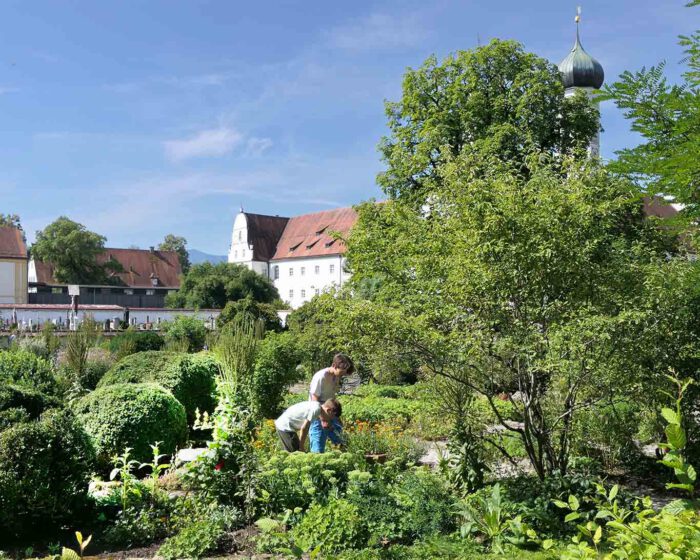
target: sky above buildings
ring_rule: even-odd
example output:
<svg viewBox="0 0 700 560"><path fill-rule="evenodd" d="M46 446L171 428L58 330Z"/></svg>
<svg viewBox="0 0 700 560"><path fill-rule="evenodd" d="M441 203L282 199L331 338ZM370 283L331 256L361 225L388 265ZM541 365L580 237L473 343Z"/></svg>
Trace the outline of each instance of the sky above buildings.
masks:
<svg viewBox="0 0 700 560"><path fill-rule="evenodd" d="M347 2L307 1L76 1L0 0L0 212L19 214L29 237L62 214L106 236L110 247L155 246L168 232L187 237L190 247L221 255L227 252L233 220L241 204L249 212L291 216L383 197L374 180L382 165L376 147L386 128L383 101L399 99L404 69L420 65L430 53L442 58L456 50L472 48L495 37L520 41L530 50L557 63L568 53L574 41L576 1L548 0L467 0ZM683 0L592 0L584 4L581 37L585 49L603 64L608 82L622 72L666 60L671 77L679 76L682 53L676 37L698 27L700 10L683 8ZM603 157L612 157L615 150L637 143L617 108L607 102L602 108L604 131L601 140Z"/></svg>

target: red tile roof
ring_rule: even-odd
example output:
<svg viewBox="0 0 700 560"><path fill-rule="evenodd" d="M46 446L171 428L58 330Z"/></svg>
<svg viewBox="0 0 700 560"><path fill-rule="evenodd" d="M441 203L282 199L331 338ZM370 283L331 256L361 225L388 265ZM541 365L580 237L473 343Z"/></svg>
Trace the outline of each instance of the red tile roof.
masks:
<svg viewBox="0 0 700 560"><path fill-rule="evenodd" d="M135 288L153 288L152 278L157 278L158 282L156 287L165 288L179 288L182 271L177 252L170 251L106 248L103 253L97 256L97 261L102 264L112 259L118 261L124 269L123 273L115 274L125 286ZM35 260L37 283L51 285L60 285L54 278L52 264Z"/></svg>
<svg viewBox="0 0 700 560"><path fill-rule="evenodd" d="M270 261L275 253L278 241L282 235L286 226L290 218L246 213L247 227L248 243L253 246L253 261Z"/></svg>
<svg viewBox="0 0 700 560"><path fill-rule="evenodd" d="M18 228L6 226L8 227L0 227L0 258L16 258L27 259L27 252L26 245L23 239L21 231Z"/></svg>
<svg viewBox="0 0 700 560"><path fill-rule="evenodd" d="M277 248L271 260L335 255L345 253L346 245L340 240L334 239L329 233L338 232L342 235L347 235L357 219L357 215L353 208L339 208L290 218L277 244Z"/></svg>
<svg viewBox="0 0 700 560"><path fill-rule="evenodd" d="M647 196L643 200L643 212L646 217L671 218L676 216L679 212L677 208L673 206L671 202L667 201L659 196L655 196L651 197Z"/></svg>

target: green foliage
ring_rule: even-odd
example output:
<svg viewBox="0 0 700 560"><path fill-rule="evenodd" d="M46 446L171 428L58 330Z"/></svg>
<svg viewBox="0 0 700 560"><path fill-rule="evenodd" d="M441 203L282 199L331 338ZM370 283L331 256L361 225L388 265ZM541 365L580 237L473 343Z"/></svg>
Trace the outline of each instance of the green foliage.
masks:
<svg viewBox="0 0 700 560"><path fill-rule="evenodd" d="M61 404L57 398L53 397L27 386L6 384L7 385L0 385L0 432L6 428L21 421L27 421L36 419L46 410L57 407Z"/></svg>
<svg viewBox="0 0 700 560"><path fill-rule="evenodd" d="M229 301L221 312L217 319L217 326L220 328L230 323L240 316L244 315L255 320L262 320L266 331L271 331L280 332L282 329L281 321L277 312L278 306L272 303L266 303L256 302L250 294L244 298L236 301Z"/></svg>
<svg viewBox="0 0 700 560"><path fill-rule="evenodd" d="M323 505L316 503L309 508L299 524L294 527L291 532L291 537L293 541L301 550L319 552L323 554L332 554L347 549L363 547L367 540L367 534L363 522L363 512L354 504L344 499L332 499Z"/></svg>
<svg viewBox="0 0 700 560"><path fill-rule="evenodd" d="M387 424L356 422L351 425L347 424L342 435L345 442L345 448L348 452L363 455L386 455L386 460L395 461L397 465L414 465L426 450L424 445L398 427Z"/></svg>
<svg viewBox="0 0 700 560"><path fill-rule="evenodd" d="M349 472L358 468L364 461L355 455L333 451L321 454L293 453L279 453L269 458L260 466L259 481L259 506L262 511L268 513L279 513L297 508L307 509L314 501L324 501L334 492L343 490L347 484Z"/></svg>
<svg viewBox="0 0 700 560"><path fill-rule="evenodd" d="M94 347L98 340L99 336L97 324L91 317L83 318L83 320L75 331L71 331L67 337L65 356L66 365L78 379L82 378L85 374L85 370L89 355L90 349Z"/></svg>
<svg viewBox="0 0 700 560"><path fill-rule="evenodd" d="M120 358L132 354L140 352L161 350L164 345L164 340L161 335L153 331L137 331L130 328L125 331L111 338L109 342L109 348L111 352Z"/></svg>
<svg viewBox="0 0 700 560"><path fill-rule="evenodd" d="M700 147L700 97L697 92L700 87L700 31L680 38L680 43L686 52L683 62L686 66L681 83L670 84L664 76L665 62L634 72L624 71L616 82L605 86L602 99L612 99L631 122L631 129L643 138L640 145L617 152L618 160L610 164L612 169L640 181L650 194L673 195L676 201L685 204L684 214L698 216L697 178L700 173L700 165L695 155Z"/></svg>
<svg viewBox="0 0 700 560"><path fill-rule="evenodd" d="M258 346L251 384L251 405L257 416L267 418L275 418L279 413L282 400L287 388L300 379L300 373L297 367L300 361L300 353L295 343L294 337L288 333L282 333L268 332Z"/></svg>
<svg viewBox="0 0 700 560"><path fill-rule="evenodd" d="M193 265L187 274L183 277L179 291L166 297L166 303L168 307L180 308L213 309L223 309L227 302L240 300L250 295L254 301L265 303L272 303L279 300L279 294L270 280L242 265L227 263L211 264L207 263Z"/></svg>
<svg viewBox="0 0 700 560"><path fill-rule="evenodd" d="M97 258L103 251L106 238L88 230L83 225L61 216L36 234L36 240L30 250L33 258L53 264L55 278L58 282L70 284L109 284L108 272L122 272L123 268L117 261L110 261L104 264L98 264Z"/></svg>
<svg viewBox="0 0 700 560"><path fill-rule="evenodd" d="M172 234L167 234L162 243L159 243L158 250L163 251L175 251L178 255L181 268L183 274L186 274L189 270L191 266L187 249L187 242L185 238L180 236L176 236Z"/></svg>
<svg viewBox="0 0 700 560"><path fill-rule="evenodd" d="M12 351L0 351L0 384L17 384L34 388L39 391L51 394L55 394L58 388L53 372L51 364L47 359L39 357L34 353L23 350L14 350Z"/></svg>
<svg viewBox="0 0 700 560"><path fill-rule="evenodd" d="M524 50L518 42L493 40L487 45L468 51L459 51L440 64L434 56L428 58L420 68L408 70L404 77L401 101L385 104L390 134L381 140L380 149L388 170L378 175L378 183L391 198L403 197L421 201L445 180L439 168L448 160L459 156L466 150L482 154L497 151L503 160L509 160L520 166L534 149L550 154L567 154L586 147L599 126L597 113L581 95L566 99L558 68L548 61Z"/></svg>
<svg viewBox="0 0 700 560"><path fill-rule="evenodd" d="M9 227L16 228L22 230L21 222L20 220L20 216L16 214L4 214L0 213L0 227Z"/></svg>
<svg viewBox="0 0 700 560"><path fill-rule="evenodd" d="M193 316L182 315L178 315L171 321L164 323L162 327L164 334L164 341L167 346L173 344L186 343L186 350L190 352L199 352L204 346L208 332L205 323L201 320Z"/></svg>
<svg viewBox="0 0 700 560"><path fill-rule="evenodd" d="M108 464L113 456L121 452L128 447L133 449L134 460L145 461L151 456L150 445L156 442L162 442L162 449L167 453L171 453L184 442L187 435L187 421L184 407L172 394L157 384L119 384L100 387L75 403L74 410L94 443L98 458L102 465Z"/></svg>
<svg viewBox="0 0 700 560"><path fill-rule="evenodd" d="M159 556L166 560L187 559L197 559L216 550L225 532L223 520L216 518L198 520L186 526L176 535L167 539L160 548L158 552Z"/></svg>
<svg viewBox="0 0 700 560"><path fill-rule="evenodd" d="M203 412L213 412L215 405L215 380L219 366L214 356L208 353L192 354L182 354L160 351L146 351L127 356L110 369L98 384L99 388L121 383L156 383L171 392L184 406L191 424L194 419L196 410Z"/></svg>
<svg viewBox="0 0 700 560"><path fill-rule="evenodd" d="M46 535L70 521L74 522L86 507L87 487L94 465L95 456L90 440L73 415L66 411L51 410L46 412L37 420L19 423L0 432L0 533L9 537L20 537Z"/></svg>

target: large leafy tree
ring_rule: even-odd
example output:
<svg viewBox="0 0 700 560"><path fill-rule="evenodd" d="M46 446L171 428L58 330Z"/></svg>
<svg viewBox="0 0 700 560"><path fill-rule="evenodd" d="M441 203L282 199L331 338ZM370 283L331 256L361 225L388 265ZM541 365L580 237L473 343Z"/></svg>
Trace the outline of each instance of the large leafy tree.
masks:
<svg viewBox="0 0 700 560"><path fill-rule="evenodd" d="M414 198L420 205L443 180L438 168L447 160L457 156L466 149L501 154L502 158L523 164L526 156L534 150L544 153L564 155L587 146L599 127L598 113L583 94L566 98L558 68L541 57L524 51L519 42L494 40L487 45L470 51L460 51L440 63L432 56L419 68L407 71L403 81L403 94L400 101L386 103L390 134L381 140L380 149L388 170L379 175L378 182L390 197Z"/></svg>
<svg viewBox="0 0 700 560"><path fill-rule="evenodd" d="M627 182L613 177L595 162L572 158L549 165L546 154L526 159L526 173L520 161L504 162L501 151L486 159L482 150L473 150L440 167L441 183L431 191L431 213L419 213L401 199L360 207L360 219L349 240L349 261L354 272L353 282L381 278L371 298L354 306L349 320L379 345L401 344L443 383L442 397L456 415L468 420L479 439L508 456L507 437L518 439L539 477L567 469L574 422L581 409L631 396L661 363L642 360L638 353L641 339L669 352L668 330L659 326L657 312L666 284L678 270L694 266L688 260L668 258L670 243L664 230L643 219L638 191ZM503 393L508 393L519 422L501 416L497 401ZM487 400L492 414L486 419L468 404L475 397ZM489 428L492 422L501 423L502 434Z"/></svg>
<svg viewBox="0 0 700 560"><path fill-rule="evenodd" d="M189 271L191 264L190 265L189 254L187 248L187 242L185 238L181 236L176 236L172 234L167 234L162 242L158 247L159 250L166 251L175 251L178 255L183 274L185 274Z"/></svg>
<svg viewBox="0 0 700 560"><path fill-rule="evenodd" d="M105 237L89 230L83 225L62 216L41 230L36 233L36 240L30 251L33 258L53 264L55 279L61 283L88 284L88 283L101 284L110 283L108 272L118 272L123 270L120 264L114 260L100 265L96 258L104 249Z"/></svg>
<svg viewBox="0 0 700 560"><path fill-rule="evenodd" d="M231 263L224 263L212 264L207 262L192 266L187 274L183 277L179 291L166 297L166 306L171 307L204 308L223 309L229 301L236 301L250 296L254 302L271 303L278 301L279 297L277 290L269 279L243 266Z"/></svg>
<svg viewBox="0 0 700 560"><path fill-rule="evenodd" d="M618 152L618 159L610 164L611 169L633 178L643 185L649 194L670 195L685 205L688 216L697 217L700 213L700 107L700 31L687 36L681 36L680 41L686 52L684 62L687 66L680 83L672 84L664 77L665 63L635 72L625 71L616 82L604 87L603 99L612 99L630 121L632 129L642 137L642 143L635 147ZM700 1L696 0L687 6L700 6Z"/></svg>

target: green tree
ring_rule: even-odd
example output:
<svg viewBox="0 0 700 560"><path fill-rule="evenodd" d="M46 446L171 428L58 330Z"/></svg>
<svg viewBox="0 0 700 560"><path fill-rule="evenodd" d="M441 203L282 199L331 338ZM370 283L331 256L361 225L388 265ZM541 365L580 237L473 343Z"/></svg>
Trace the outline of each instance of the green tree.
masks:
<svg viewBox="0 0 700 560"><path fill-rule="evenodd" d="M261 303L254 300L250 294L244 298L236 301L229 301L226 305L217 319L217 326L220 328L229 323L233 322L238 316L245 315L255 320L262 320L266 331L280 332L282 329L281 321L277 313L278 306L270 303Z"/></svg>
<svg viewBox="0 0 700 560"><path fill-rule="evenodd" d="M683 60L686 67L680 84L670 84L664 76L665 62L636 72L625 71L618 81L605 87L601 99L612 99L631 122L631 128L642 137L643 142L635 147L617 152L618 159L610 164L610 168L636 180L651 194L671 195L679 202L685 204L687 215L697 217L700 212L700 160L697 156L700 151L700 31L680 38L680 43L684 48L686 55ZM700 2L696 0L687 6L699 6Z"/></svg>
<svg viewBox="0 0 700 560"><path fill-rule="evenodd" d="M24 231L22 227L19 215L15 214L4 214L0 213L0 227L13 227L19 229L22 233L22 237L26 243L26 236Z"/></svg>
<svg viewBox="0 0 700 560"><path fill-rule="evenodd" d="M520 161L504 164L501 152L486 160L482 150L474 150L441 167L442 185L431 192L432 211L425 216L401 200L363 205L349 241L349 261L354 272L353 283L380 276L382 280L371 300L360 301L337 320L355 326L378 346L399 345L420 358L423 368L443 381L442 399L454 412L465 413L479 439L509 457L507 438L518 439L539 477L567 469L573 424L580 410L601 402L630 397L664 363L645 363L636 353L639 339L659 346L665 355L673 354L666 330L659 324L656 312L664 291L649 288L652 279L673 278L677 266L692 266L688 259L668 257L668 232L643 219L639 192L629 183L611 176L595 162L569 158L550 166L542 154L534 154L523 173ZM491 418L485 418L475 409L463 410L464 391L488 402ZM497 405L498 394L508 393L519 424L503 418ZM494 422L501 425L503 433L487 429Z"/></svg>
<svg viewBox="0 0 700 560"><path fill-rule="evenodd" d="M164 251L173 251L178 253L181 267L183 274L185 274L189 271L191 264L190 265L189 254L187 248L187 242L185 238L180 236L176 236L172 234L167 234L162 242L158 247L159 250Z"/></svg>
<svg viewBox="0 0 700 560"><path fill-rule="evenodd" d="M226 263L211 264L207 262L192 266L187 274L183 277L179 291L166 297L166 303L167 307L196 308L210 308L223 309L228 301L237 301L250 295L254 301L262 303L272 303L279 300L279 294L270 280L241 265Z"/></svg>
<svg viewBox="0 0 700 560"><path fill-rule="evenodd" d="M440 64L433 55L417 70L408 69L403 81L403 94L400 102L387 102L386 109L390 134L381 140L380 150L388 169L377 177L380 185L390 197L415 197L419 204L444 181L439 169L445 160L455 157L466 149L500 154L502 159L523 164L527 154L534 150L545 153L565 155L586 147L599 127L598 113L583 94L565 98L563 85L558 68L546 60L524 50L518 42L494 40L487 45L470 51L459 51Z"/></svg>
<svg viewBox="0 0 700 560"><path fill-rule="evenodd" d="M36 233L36 240L30 251L33 258L53 264L54 270L54 278L61 283L84 284L90 283L99 284L109 283L108 271L119 272L124 270L117 261L112 260L103 264L98 263L96 257L104 251L105 237L86 229L86 227L63 216Z"/></svg>

